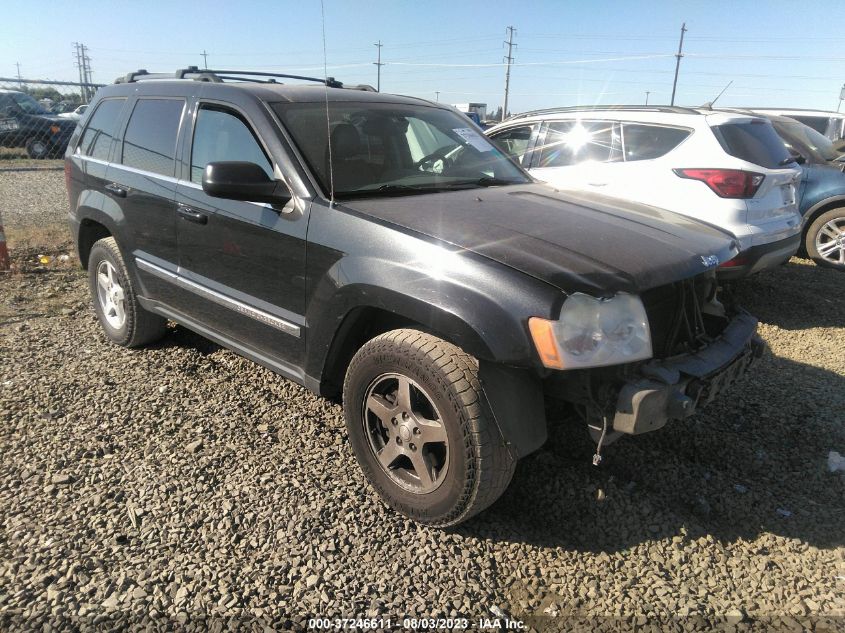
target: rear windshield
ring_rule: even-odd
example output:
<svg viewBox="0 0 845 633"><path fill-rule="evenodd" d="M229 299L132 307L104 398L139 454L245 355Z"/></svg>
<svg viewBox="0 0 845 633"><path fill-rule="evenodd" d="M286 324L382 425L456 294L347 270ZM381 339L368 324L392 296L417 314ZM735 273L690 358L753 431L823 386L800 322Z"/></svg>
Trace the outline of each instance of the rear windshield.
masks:
<svg viewBox="0 0 845 633"><path fill-rule="evenodd" d="M770 123L761 119L753 119L749 122L721 124L712 128L723 149L730 155L766 168L771 169L786 166L790 161L790 154Z"/></svg>
<svg viewBox="0 0 845 633"><path fill-rule="evenodd" d="M828 117L813 116L805 115L787 115L790 117L812 128L822 134L827 134L830 120Z"/></svg>
<svg viewBox="0 0 845 633"><path fill-rule="evenodd" d="M792 122L785 121L774 121L773 124L777 132L784 141L789 149L801 155L810 162L822 163L838 159L839 153L834 150L832 141L812 128L796 121Z"/></svg>

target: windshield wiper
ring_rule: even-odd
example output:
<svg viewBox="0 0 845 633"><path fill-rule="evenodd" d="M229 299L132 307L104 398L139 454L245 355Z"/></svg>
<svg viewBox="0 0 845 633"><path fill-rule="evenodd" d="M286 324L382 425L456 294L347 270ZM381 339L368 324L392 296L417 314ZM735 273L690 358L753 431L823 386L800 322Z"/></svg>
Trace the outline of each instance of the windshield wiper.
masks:
<svg viewBox="0 0 845 633"><path fill-rule="evenodd" d="M385 184L375 188L361 189L335 192L336 196L341 198L362 197L390 196L401 195L415 195L423 193L437 192L444 190L440 187L433 186L393 184Z"/></svg>
<svg viewBox="0 0 845 633"><path fill-rule="evenodd" d="M445 188L452 189L460 189L482 187L500 186L518 184L525 184L525 181L504 179L486 176L475 180L459 181L442 186Z"/></svg>

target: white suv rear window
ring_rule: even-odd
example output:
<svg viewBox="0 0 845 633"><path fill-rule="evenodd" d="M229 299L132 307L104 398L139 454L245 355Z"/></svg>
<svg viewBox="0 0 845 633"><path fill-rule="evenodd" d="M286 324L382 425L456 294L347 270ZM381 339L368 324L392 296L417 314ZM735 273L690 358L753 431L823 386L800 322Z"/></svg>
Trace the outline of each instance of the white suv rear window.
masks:
<svg viewBox="0 0 845 633"><path fill-rule="evenodd" d="M768 169L772 169L785 166L792 160L784 144L769 122L759 119L754 119L744 123L729 123L718 125L712 128L715 135L723 148L728 154Z"/></svg>

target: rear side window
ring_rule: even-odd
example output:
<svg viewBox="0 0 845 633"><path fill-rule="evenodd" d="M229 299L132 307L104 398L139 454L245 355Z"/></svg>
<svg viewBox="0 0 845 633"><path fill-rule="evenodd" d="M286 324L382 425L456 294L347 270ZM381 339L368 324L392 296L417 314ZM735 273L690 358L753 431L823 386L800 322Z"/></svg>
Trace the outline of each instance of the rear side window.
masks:
<svg viewBox="0 0 845 633"><path fill-rule="evenodd" d="M269 178L273 179L273 169L258 140L246 122L236 112L212 106L202 106L198 113L195 127L191 158L191 180L196 183L201 183L204 169L208 163L218 161L243 161L255 163L262 167Z"/></svg>
<svg viewBox="0 0 845 633"><path fill-rule="evenodd" d="M122 163L127 166L167 176L174 176L175 152L178 130L185 101L180 99L139 99L135 105L124 136Z"/></svg>
<svg viewBox="0 0 845 633"><path fill-rule="evenodd" d="M83 155L102 160L108 159L111 142L115 134L118 120L126 99L108 99L101 102L91 117L79 143L79 151Z"/></svg>
<svg viewBox="0 0 845 633"><path fill-rule="evenodd" d="M769 122L758 119L745 123L731 123L719 125L712 128L723 149L730 155L769 169L781 167L790 162L791 158L783 142Z"/></svg>
<svg viewBox="0 0 845 633"><path fill-rule="evenodd" d="M624 158L626 162L659 158L675 148L690 135L690 131L685 129L652 125L624 123L623 128L623 136Z"/></svg>
<svg viewBox="0 0 845 633"><path fill-rule="evenodd" d="M544 144L541 150L539 167L554 167L574 165L585 162L613 162L622 160L621 139L617 125L610 121L568 121L564 122L551 122L548 127Z"/></svg>
<svg viewBox="0 0 845 633"><path fill-rule="evenodd" d="M517 161L521 162L528 149L532 134L533 126L520 126L504 130L490 136L502 150Z"/></svg>

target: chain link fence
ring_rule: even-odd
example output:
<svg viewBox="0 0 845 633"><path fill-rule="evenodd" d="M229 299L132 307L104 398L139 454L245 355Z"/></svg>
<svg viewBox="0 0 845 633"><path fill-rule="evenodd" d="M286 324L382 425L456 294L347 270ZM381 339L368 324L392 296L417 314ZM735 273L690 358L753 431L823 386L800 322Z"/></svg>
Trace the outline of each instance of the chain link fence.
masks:
<svg viewBox="0 0 845 633"><path fill-rule="evenodd" d="M72 133L100 84L92 84L0 77L0 159L39 159L62 157Z"/></svg>

